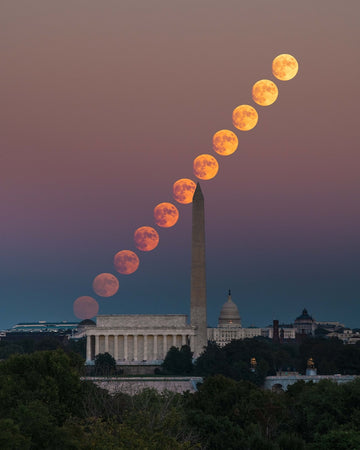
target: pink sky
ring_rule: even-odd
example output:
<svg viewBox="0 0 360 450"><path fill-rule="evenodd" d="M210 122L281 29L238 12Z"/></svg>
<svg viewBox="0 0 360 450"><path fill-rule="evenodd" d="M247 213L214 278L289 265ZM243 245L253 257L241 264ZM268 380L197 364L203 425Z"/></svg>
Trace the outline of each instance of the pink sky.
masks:
<svg viewBox="0 0 360 450"><path fill-rule="evenodd" d="M360 267L359 84L360 74L358 21L360 10L359 0L303 2L255 0L248 4L237 1L94 1L5 0L0 7L1 51L0 116L1 199L0 230L2 238L0 299L2 314L1 328L26 320L73 320L72 303L80 295L92 295L91 280L100 272L113 272L112 259L117 250L134 249L133 232L139 226L153 224L152 210L157 203L172 201L171 186L180 177L192 178L192 160L201 153L212 153L212 134L225 127L237 133L240 147L231 157L217 156L221 169L214 180L201 182L206 201L209 323L214 324L230 287L245 324L265 325L274 318L291 322L305 306L318 320L340 320L353 327L360 326ZM140 269L129 277L120 277L120 292L112 299L99 299L100 313L189 313L190 206L178 205L180 220L173 229L159 230L160 244L154 253L140 254ZM270 107L257 107L260 123L250 132L235 131L231 122L231 111L242 102L255 106L251 98L251 86L262 77L275 81L279 89L279 99ZM299 74L291 81L277 82L271 74L271 60L280 53L292 53L300 63Z"/></svg>

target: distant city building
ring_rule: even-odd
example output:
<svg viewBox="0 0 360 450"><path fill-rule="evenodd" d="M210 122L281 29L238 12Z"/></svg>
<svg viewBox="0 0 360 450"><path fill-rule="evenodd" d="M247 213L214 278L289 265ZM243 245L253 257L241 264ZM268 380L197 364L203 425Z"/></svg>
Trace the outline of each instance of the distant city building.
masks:
<svg viewBox="0 0 360 450"><path fill-rule="evenodd" d="M360 341L360 331L358 330L352 330L348 328L342 328L335 331L329 332L326 336L329 338L337 338L347 344L355 344Z"/></svg>
<svg viewBox="0 0 360 450"><path fill-rule="evenodd" d="M336 330L345 328L345 325L339 322L335 321L315 321L317 328L321 328L328 331L336 331Z"/></svg>
<svg viewBox="0 0 360 450"><path fill-rule="evenodd" d="M296 331L296 334L301 335L314 335L315 331L317 327L316 322L308 313L306 309L304 308L301 315L295 319L294 323L294 327Z"/></svg>
<svg viewBox="0 0 360 450"><path fill-rule="evenodd" d="M296 331L293 325L291 324L280 324L278 325L279 329L279 338L280 342L282 341L295 340ZM275 338L274 337L274 325L270 325L262 329L262 336L271 339Z"/></svg>
<svg viewBox="0 0 360 450"><path fill-rule="evenodd" d="M65 321L59 322L55 322L39 321L35 322L19 323L15 325L10 329L5 331L8 333L17 332L27 333L40 332L70 333L76 330L79 326L79 322L69 322Z"/></svg>

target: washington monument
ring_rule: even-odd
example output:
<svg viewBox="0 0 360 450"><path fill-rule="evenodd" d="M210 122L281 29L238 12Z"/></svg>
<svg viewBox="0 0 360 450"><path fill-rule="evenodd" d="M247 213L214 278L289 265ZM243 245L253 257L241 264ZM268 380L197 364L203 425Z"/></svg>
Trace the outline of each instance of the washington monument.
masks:
<svg viewBox="0 0 360 450"><path fill-rule="evenodd" d="M207 319L206 296L206 274L205 251L205 227L204 198L198 182L193 198L192 211L192 254L191 277L191 294L190 323L195 329L194 343L193 344L194 357L198 357L202 352L207 343Z"/></svg>

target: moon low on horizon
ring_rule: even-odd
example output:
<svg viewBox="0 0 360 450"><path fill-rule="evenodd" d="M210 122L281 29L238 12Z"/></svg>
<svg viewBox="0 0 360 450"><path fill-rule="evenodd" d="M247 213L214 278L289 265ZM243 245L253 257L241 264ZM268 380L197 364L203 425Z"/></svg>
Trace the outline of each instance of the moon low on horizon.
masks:
<svg viewBox="0 0 360 450"><path fill-rule="evenodd" d="M146 252L150 251L156 248L159 242L159 236L156 230L149 226L145 226L137 228L134 234L134 239L136 247L140 250Z"/></svg>
<svg viewBox="0 0 360 450"><path fill-rule="evenodd" d="M75 316L83 320L88 319L95 317L98 313L99 309L99 305L97 301L93 298L89 296L81 296L74 301L73 305L73 309Z"/></svg>
<svg viewBox="0 0 360 450"><path fill-rule="evenodd" d="M93 281L93 289L96 294L102 297L110 297L116 294L119 288L119 282L117 278L113 275L109 273L102 273L97 275Z"/></svg>
<svg viewBox="0 0 360 450"><path fill-rule="evenodd" d="M134 273L138 269L140 261L137 255L133 252L129 250L122 250L117 253L114 257L114 266L117 271L122 274L127 275Z"/></svg>

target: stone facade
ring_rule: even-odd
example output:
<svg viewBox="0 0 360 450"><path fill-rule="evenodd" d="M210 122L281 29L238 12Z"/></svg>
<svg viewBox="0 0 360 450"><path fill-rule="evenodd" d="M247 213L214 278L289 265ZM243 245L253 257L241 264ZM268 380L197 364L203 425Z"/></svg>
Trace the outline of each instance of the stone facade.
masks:
<svg viewBox="0 0 360 450"><path fill-rule="evenodd" d="M288 340L295 340L296 334L296 329L291 325L284 325L280 324L279 327L279 335L281 339ZM274 331L273 326L269 326L263 329L263 331L262 336L268 338L273 339L274 335Z"/></svg>
<svg viewBox="0 0 360 450"><path fill-rule="evenodd" d="M88 363L94 360L97 354L107 352L111 354L118 364L126 364L130 362L157 362L162 361L171 346L180 347L183 345L192 345L194 337L194 328L187 324L187 315L98 315L96 326L87 326L84 330L84 334L87 338L87 347L86 358Z"/></svg>
<svg viewBox="0 0 360 450"><path fill-rule="evenodd" d="M254 327L249 328L235 327L218 327L216 328L208 328L208 340L215 342L221 347L225 346L227 344L233 340L243 339L256 337L262 335L262 329Z"/></svg>
<svg viewBox="0 0 360 450"><path fill-rule="evenodd" d="M358 377L355 375L310 375L288 374L289 375L267 376L265 379L264 388L269 390L278 391L286 391L289 386L298 382L299 381L311 382L317 383L320 381L325 379L330 380L338 384L350 382L356 379Z"/></svg>
<svg viewBox="0 0 360 450"><path fill-rule="evenodd" d="M154 378L150 377L133 377L129 378L123 377L118 378L114 377L85 377L81 380L91 381L101 388L107 390L110 394L125 393L131 395L137 394L138 393L145 389L155 389L159 392L169 391L178 393L182 393L188 391L192 393L197 392L197 385L203 382L203 377L158 377Z"/></svg>

